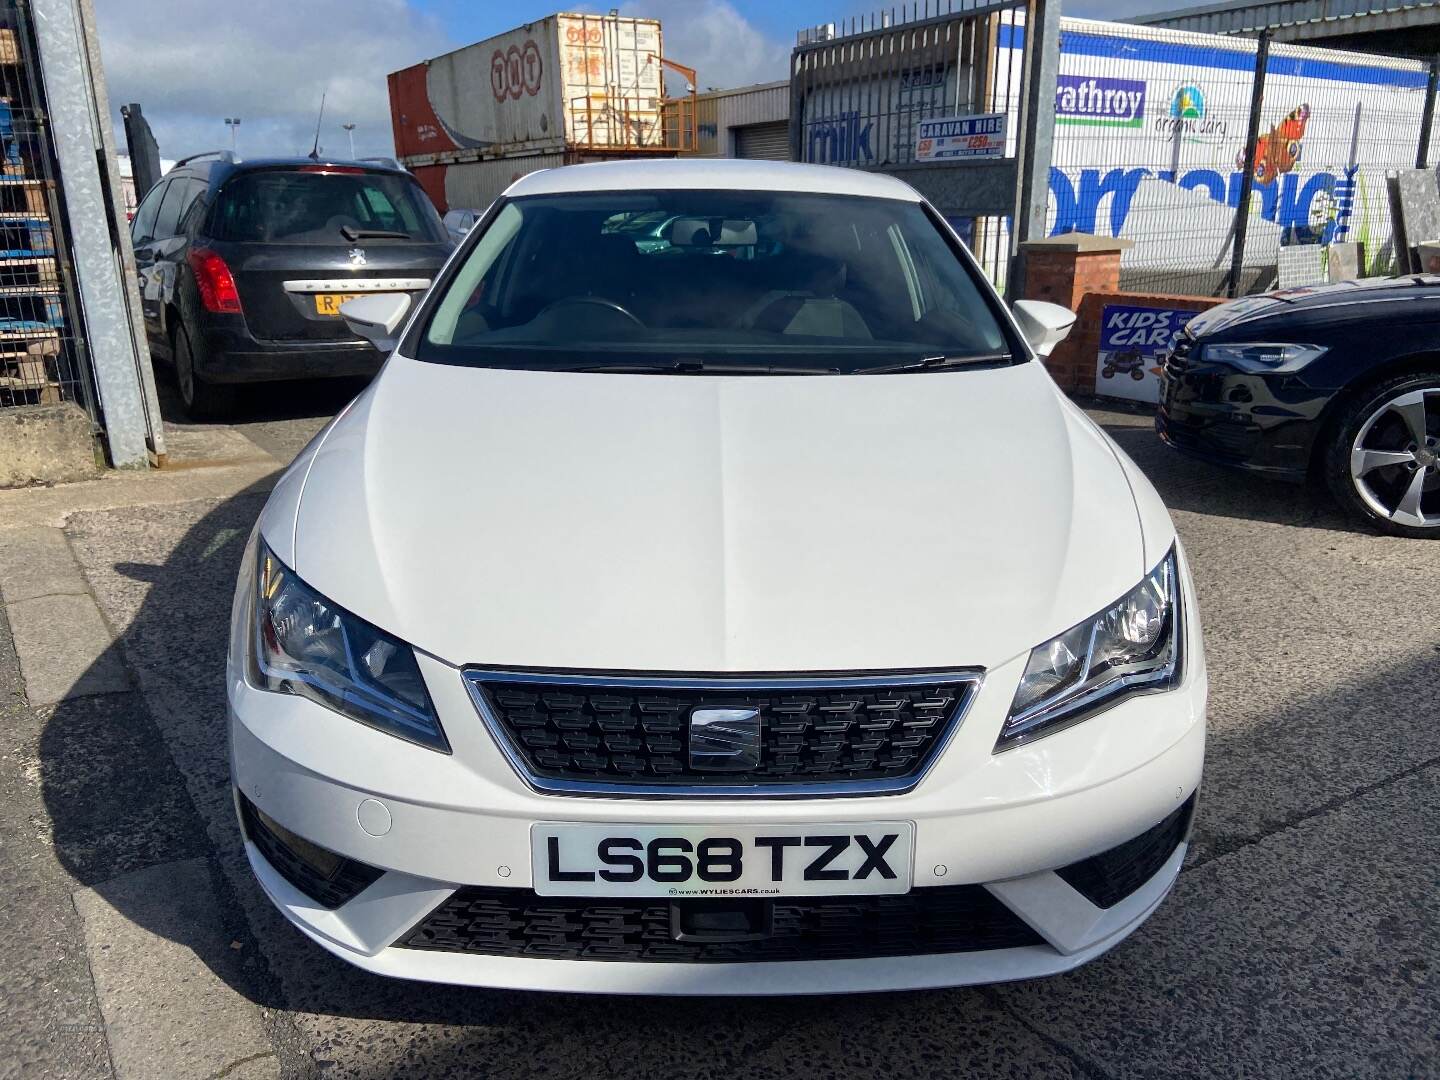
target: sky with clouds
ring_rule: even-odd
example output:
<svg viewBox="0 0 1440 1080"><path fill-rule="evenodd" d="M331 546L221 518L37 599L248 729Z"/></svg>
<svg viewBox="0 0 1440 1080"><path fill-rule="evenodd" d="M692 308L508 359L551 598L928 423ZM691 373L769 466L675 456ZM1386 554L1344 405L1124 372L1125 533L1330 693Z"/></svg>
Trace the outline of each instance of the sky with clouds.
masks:
<svg viewBox="0 0 1440 1080"><path fill-rule="evenodd" d="M604 10L614 5L553 0L95 0L102 52L117 133L124 143L118 108L128 102L141 102L166 159L228 145L231 136L222 119L239 115L238 142L241 155L309 153L322 93L327 99L319 141L334 155L349 154L344 122L354 123L357 155L389 155L392 150L385 74L561 10ZM620 0L622 14L661 18L667 54L697 69L702 86L729 87L784 78L796 29L871 12L873 6L833 0ZM1068 15L1117 18L1136 12L1185 6L1184 0L1074 0L1064 6Z"/></svg>

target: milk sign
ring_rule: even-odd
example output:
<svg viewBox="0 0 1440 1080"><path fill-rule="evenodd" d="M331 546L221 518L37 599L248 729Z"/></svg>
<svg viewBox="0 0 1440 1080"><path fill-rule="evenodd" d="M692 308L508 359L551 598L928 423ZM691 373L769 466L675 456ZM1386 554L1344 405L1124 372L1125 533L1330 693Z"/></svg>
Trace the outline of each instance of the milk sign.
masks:
<svg viewBox="0 0 1440 1080"><path fill-rule="evenodd" d="M1095 391L1097 395L1124 398L1153 403L1158 401L1158 376L1165 355L1184 326L1197 312L1181 309L1115 305L1105 305L1102 310L1101 333L1096 368Z"/></svg>
<svg viewBox="0 0 1440 1080"><path fill-rule="evenodd" d="M1005 149L1006 117L1004 113L944 117L919 121L914 158L917 162L1002 157Z"/></svg>

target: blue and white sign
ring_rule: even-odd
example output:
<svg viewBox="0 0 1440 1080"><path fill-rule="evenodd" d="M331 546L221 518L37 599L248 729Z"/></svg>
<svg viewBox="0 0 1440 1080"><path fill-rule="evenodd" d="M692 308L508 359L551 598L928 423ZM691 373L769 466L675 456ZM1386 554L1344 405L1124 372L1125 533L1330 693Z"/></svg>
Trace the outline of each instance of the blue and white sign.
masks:
<svg viewBox="0 0 1440 1080"><path fill-rule="evenodd" d="M1006 116L1003 112L973 115L945 117L919 121L917 128L917 141L914 155L916 162L984 158L998 158L1004 156L1006 139Z"/></svg>
<svg viewBox="0 0 1440 1080"><path fill-rule="evenodd" d="M1095 391L1097 395L1117 397L1152 403L1158 402L1160 369L1164 358L1183 328L1198 312L1184 309L1108 304L1102 308L1101 333L1096 365Z"/></svg>

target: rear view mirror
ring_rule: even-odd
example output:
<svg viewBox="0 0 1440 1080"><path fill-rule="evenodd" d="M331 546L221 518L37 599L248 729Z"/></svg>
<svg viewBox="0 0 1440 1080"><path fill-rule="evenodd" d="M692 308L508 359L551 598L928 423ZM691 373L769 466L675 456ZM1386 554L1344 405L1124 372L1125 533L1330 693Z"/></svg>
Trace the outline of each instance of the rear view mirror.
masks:
<svg viewBox="0 0 1440 1080"><path fill-rule="evenodd" d="M1078 315L1064 307L1050 302L1033 300L1018 300L1013 305L1013 313L1030 347L1039 357L1047 357L1060 342L1064 340L1076 321Z"/></svg>
<svg viewBox="0 0 1440 1080"><path fill-rule="evenodd" d="M341 305L339 310L351 332L369 341L381 353L391 353L398 343L398 332L411 306L411 297L403 293L378 293L354 297Z"/></svg>

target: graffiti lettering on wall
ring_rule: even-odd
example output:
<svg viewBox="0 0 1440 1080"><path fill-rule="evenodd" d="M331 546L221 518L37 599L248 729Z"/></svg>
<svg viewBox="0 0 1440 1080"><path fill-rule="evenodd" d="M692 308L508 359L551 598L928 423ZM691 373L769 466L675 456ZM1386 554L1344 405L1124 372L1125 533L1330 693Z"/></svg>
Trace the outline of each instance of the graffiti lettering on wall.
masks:
<svg viewBox="0 0 1440 1080"><path fill-rule="evenodd" d="M1142 181L1149 178L1176 183L1181 189L1196 192L1233 209L1239 205L1242 174L1237 170L1225 175L1213 169L1193 169L1179 174L1146 168L1082 169L1070 174L1052 166L1049 184L1056 212L1052 235L1078 231L1095 234L1103 203L1108 200L1109 235L1122 236L1134 197ZM1356 191L1356 170L1347 170L1343 173L1315 172L1303 178L1289 171L1278 181L1255 187L1252 197L1259 200L1259 216L1304 239L1325 244L1345 237Z"/></svg>
<svg viewBox="0 0 1440 1080"><path fill-rule="evenodd" d="M862 121L858 112L852 111L814 121L809 127L806 161L825 164L872 162L875 156L871 146L873 123L869 118Z"/></svg>

